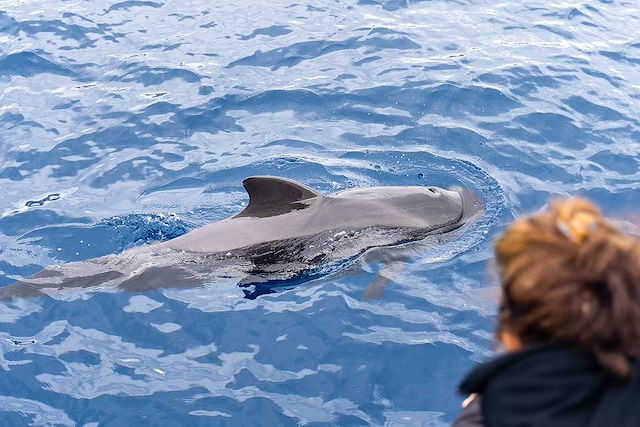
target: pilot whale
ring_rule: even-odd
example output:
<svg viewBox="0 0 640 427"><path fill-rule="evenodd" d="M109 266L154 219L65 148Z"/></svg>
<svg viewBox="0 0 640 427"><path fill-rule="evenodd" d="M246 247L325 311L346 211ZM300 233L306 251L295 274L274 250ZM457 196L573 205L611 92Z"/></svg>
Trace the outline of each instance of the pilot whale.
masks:
<svg viewBox="0 0 640 427"><path fill-rule="evenodd" d="M131 249L119 254L50 267L37 274L0 290L0 299L50 294L64 288L75 287L140 291L153 288L196 286L236 276L243 285L291 280L328 267L345 264L372 248L398 245L453 231L471 221L483 212L484 205L470 190L459 188L447 190L435 187L403 186L376 187L352 189L329 195L325 195L290 179L268 176L247 177L243 182L250 201L241 212L227 219L204 226L174 239Z"/></svg>

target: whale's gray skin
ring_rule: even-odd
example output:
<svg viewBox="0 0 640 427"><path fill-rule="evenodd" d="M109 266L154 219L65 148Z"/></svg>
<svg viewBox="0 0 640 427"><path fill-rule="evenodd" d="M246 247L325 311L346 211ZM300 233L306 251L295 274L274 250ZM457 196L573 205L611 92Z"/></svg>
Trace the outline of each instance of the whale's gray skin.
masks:
<svg viewBox="0 0 640 427"><path fill-rule="evenodd" d="M194 286L230 277L238 277L245 284L294 279L304 273L351 260L371 248L396 245L455 230L478 216L485 207L471 191L463 189L446 190L433 187L379 187L347 190L333 195L323 195L297 182L283 178L264 176L247 178L242 182L250 197L247 208L235 216L200 228L172 240L132 249L119 254L49 268L9 287L0 289L0 299L51 293L51 289L71 287L106 287L137 291L162 287Z"/></svg>
<svg viewBox="0 0 640 427"><path fill-rule="evenodd" d="M460 192L421 187L383 187L348 190L331 196L325 196L299 183L281 178L267 177L252 177L244 180L243 184L249 194L250 202L246 209L232 218L211 224L159 245L179 250L209 253L230 251L265 243L316 235L320 233L363 230L372 227L383 229L396 229L411 233L427 233L439 230L446 231L459 226L463 215L464 203Z"/></svg>

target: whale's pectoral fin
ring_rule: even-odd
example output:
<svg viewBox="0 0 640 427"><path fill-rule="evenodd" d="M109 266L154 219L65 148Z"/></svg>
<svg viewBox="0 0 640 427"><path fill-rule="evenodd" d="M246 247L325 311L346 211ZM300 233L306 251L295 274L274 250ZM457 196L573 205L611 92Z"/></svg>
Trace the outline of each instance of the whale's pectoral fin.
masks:
<svg viewBox="0 0 640 427"><path fill-rule="evenodd" d="M382 297L385 289L387 285L391 282L389 278L379 274L373 282L366 287L361 297L362 301L367 301L373 299L378 299Z"/></svg>
<svg viewBox="0 0 640 427"><path fill-rule="evenodd" d="M235 217L266 217L283 214L295 210L303 209L308 206L303 202L312 198L323 197L321 194L297 182L280 178L272 177L249 177L242 182L250 198L248 206Z"/></svg>
<svg viewBox="0 0 640 427"><path fill-rule="evenodd" d="M404 248L380 248L369 251L364 258L366 262L373 262L381 264L381 266L376 277L373 282L366 287L362 295L362 300L367 301L373 299L377 299L382 297L387 286L397 278L405 267L411 258L410 253L410 249Z"/></svg>

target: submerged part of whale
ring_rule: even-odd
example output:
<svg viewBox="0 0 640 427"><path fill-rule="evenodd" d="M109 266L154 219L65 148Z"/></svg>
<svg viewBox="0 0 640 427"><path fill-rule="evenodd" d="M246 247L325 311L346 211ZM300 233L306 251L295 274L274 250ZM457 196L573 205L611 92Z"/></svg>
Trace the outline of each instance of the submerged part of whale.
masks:
<svg viewBox="0 0 640 427"><path fill-rule="evenodd" d="M50 267L35 275L0 290L0 299L5 299L53 293L62 288L78 287L108 290L120 289L136 291L165 287L190 287L223 280L237 279L243 285L267 283L291 283L332 271L349 262L371 248L397 245L449 232L462 226L483 212L484 206L471 191L460 188L449 190L432 187L378 187L347 190L333 195L323 195L297 182L282 178L265 176L248 178L242 181L250 200L245 209L233 217L199 228L175 239L132 249L119 254Z"/></svg>

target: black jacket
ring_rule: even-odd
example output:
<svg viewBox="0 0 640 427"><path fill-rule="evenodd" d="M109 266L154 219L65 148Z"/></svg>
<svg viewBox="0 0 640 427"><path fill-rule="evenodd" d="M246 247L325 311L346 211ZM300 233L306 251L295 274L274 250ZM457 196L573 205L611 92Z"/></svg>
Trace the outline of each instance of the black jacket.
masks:
<svg viewBox="0 0 640 427"><path fill-rule="evenodd" d="M623 382L613 377L600 366L592 354L560 345L546 345L514 353L510 353L492 360L473 369L460 386L460 392L464 394L476 393L481 397L464 410L454 426L459 427L481 426L494 427L621 427L640 426L640 378L638 361L634 361L634 375L629 381Z"/></svg>

